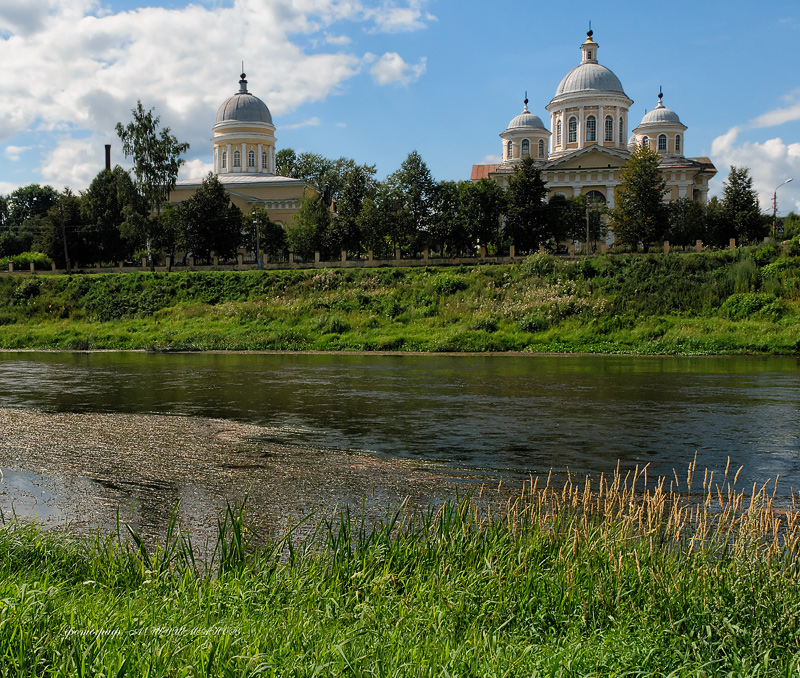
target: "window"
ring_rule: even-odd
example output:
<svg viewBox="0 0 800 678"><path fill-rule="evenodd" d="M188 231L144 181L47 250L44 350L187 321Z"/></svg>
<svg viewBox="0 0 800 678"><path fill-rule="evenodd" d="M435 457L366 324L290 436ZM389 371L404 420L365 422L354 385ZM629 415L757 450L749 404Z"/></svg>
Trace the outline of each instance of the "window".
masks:
<svg viewBox="0 0 800 678"><path fill-rule="evenodd" d="M233 158L233 166L234 168L241 167L241 155L240 151L236 150L238 151L234 151Z"/></svg>
<svg viewBox="0 0 800 678"><path fill-rule="evenodd" d="M643 136L641 140L641 145L644 146L648 146L649 148L649 137L647 136Z"/></svg>
<svg viewBox="0 0 800 678"><path fill-rule="evenodd" d="M545 144L543 140L539 140L538 145L538 157L541 157L540 158L545 156Z"/></svg>
<svg viewBox="0 0 800 678"><path fill-rule="evenodd" d="M591 60L592 58L593 53L591 50L587 50L587 59Z"/></svg>
<svg viewBox="0 0 800 678"><path fill-rule="evenodd" d="M613 119L611 115L606 116L604 124L605 129L605 133L604 138L605 142L613 142Z"/></svg>
<svg viewBox="0 0 800 678"><path fill-rule="evenodd" d="M568 143L575 143L577 140L577 120L575 117L571 117L568 122Z"/></svg>
<svg viewBox="0 0 800 678"><path fill-rule="evenodd" d="M624 124L623 117L619 117L619 134L618 138L620 142L624 142Z"/></svg>
<svg viewBox="0 0 800 678"><path fill-rule="evenodd" d="M255 152L251 149L248 153L248 167L255 167Z"/></svg>
<svg viewBox="0 0 800 678"><path fill-rule="evenodd" d="M268 156L267 152L263 152L262 155L262 169L267 169L268 167Z"/></svg>
<svg viewBox="0 0 800 678"><path fill-rule="evenodd" d="M224 170L226 168L227 164L227 152L223 151L222 155L221 166Z"/></svg>
<svg viewBox="0 0 800 678"><path fill-rule="evenodd" d="M558 119L557 125L556 144L557 148L562 146L562 121Z"/></svg>
<svg viewBox="0 0 800 678"><path fill-rule="evenodd" d="M508 141L507 144L507 158L508 160L512 159L513 155L513 146L512 141Z"/></svg>
<svg viewBox="0 0 800 678"><path fill-rule="evenodd" d="M667 149L667 138L665 134L662 134L658 136L658 150L661 151L666 151Z"/></svg>
<svg viewBox="0 0 800 678"><path fill-rule="evenodd" d="M679 133L675 138L675 151L676 153L681 152L681 136Z"/></svg>
<svg viewBox="0 0 800 678"><path fill-rule="evenodd" d="M521 149L521 153L523 157L531 155L530 154L530 143L528 139L523 139L522 142Z"/></svg>
<svg viewBox="0 0 800 678"><path fill-rule="evenodd" d="M586 118L586 142L595 142L597 139L597 127L596 120L595 116L591 115Z"/></svg>

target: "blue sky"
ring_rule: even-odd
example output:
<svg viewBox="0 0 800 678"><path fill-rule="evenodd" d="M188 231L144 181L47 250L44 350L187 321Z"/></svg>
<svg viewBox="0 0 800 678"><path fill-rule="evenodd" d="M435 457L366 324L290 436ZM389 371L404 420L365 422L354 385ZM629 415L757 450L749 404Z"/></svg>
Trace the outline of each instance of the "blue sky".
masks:
<svg viewBox="0 0 800 678"><path fill-rule="evenodd" d="M117 121L126 122L137 99L156 110L179 138L191 143L183 176L201 176L210 169L210 136L217 106L236 89L242 59L252 91L269 105L277 128L278 146L376 164L381 177L395 170L411 150L418 150L437 179L465 179L474 163L489 162L500 152L499 134L521 109L525 90L532 110L549 125L546 108L562 77L580 60L579 48L591 20L600 62L615 72L634 103L630 116L633 123L656 104L659 86L664 87L664 104L678 113L686 126L686 155L712 157L719 171L714 190L718 192L731 164L749 166L766 211L776 184L796 175L796 180L779 190L779 211L800 210L800 91L795 42L800 30L800 5L795 0L755 3L745 1L569 3L459 0L282 0L180 1L0 0L0 46L4 67L0 79L0 194L31 181L82 190L103 166L103 144L113 143L113 162L126 165L113 129Z"/></svg>

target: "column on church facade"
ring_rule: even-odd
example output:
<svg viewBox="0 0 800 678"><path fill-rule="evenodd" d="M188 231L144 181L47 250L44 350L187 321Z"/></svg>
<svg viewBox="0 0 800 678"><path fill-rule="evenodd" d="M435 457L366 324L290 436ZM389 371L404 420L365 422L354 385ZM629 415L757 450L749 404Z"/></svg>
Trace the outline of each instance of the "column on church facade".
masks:
<svg viewBox="0 0 800 678"><path fill-rule="evenodd" d="M596 127L597 133L597 140L599 145L605 145L605 124L604 109L603 105L598 105L598 111Z"/></svg>
<svg viewBox="0 0 800 678"><path fill-rule="evenodd" d="M256 169L257 173L262 173L266 171L266 168L262 167L263 163L262 164L263 144L259 143L258 148L256 160Z"/></svg>
<svg viewBox="0 0 800 678"><path fill-rule="evenodd" d="M233 165L232 144L227 144L226 168L226 172L232 172Z"/></svg>
<svg viewBox="0 0 800 678"><path fill-rule="evenodd" d="M584 118L584 107L580 106L578 113L577 138L578 144L578 148L581 149L584 147L585 121Z"/></svg>

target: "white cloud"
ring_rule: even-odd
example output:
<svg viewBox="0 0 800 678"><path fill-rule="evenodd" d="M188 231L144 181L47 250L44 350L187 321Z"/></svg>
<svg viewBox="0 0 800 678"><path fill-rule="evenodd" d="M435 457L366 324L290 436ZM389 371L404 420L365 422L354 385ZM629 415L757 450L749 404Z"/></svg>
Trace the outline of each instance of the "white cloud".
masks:
<svg viewBox="0 0 800 678"><path fill-rule="evenodd" d="M318 117L315 116L311 118L299 123L292 124L286 125L282 125L282 129L298 129L303 127L312 126L318 126L321 122Z"/></svg>
<svg viewBox="0 0 800 678"><path fill-rule="evenodd" d="M41 172L44 182L50 184L59 191L68 186L74 190L86 189L94 178L105 166L105 150L106 136L95 135L91 137L78 139L67 136L58 139L56 145L46 156Z"/></svg>
<svg viewBox="0 0 800 678"><path fill-rule="evenodd" d="M181 168L179 172L179 179L184 180L191 180L200 181L206 178L209 173L213 171L213 163L208 163L198 159L194 159L186 162Z"/></svg>
<svg viewBox="0 0 800 678"><path fill-rule="evenodd" d="M0 181L0 195L8 195L14 191L22 186L22 184L15 183L11 182Z"/></svg>
<svg viewBox="0 0 800 678"><path fill-rule="evenodd" d="M376 61L370 70L371 73L379 84L383 85L394 83L402 85L407 85L419 79L426 72L426 60L423 56L417 65L408 64L404 60L397 52L387 52ZM371 58L375 55L366 55Z"/></svg>
<svg viewBox="0 0 800 678"><path fill-rule="evenodd" d="M397 3L390 0L385 0L381 7L373 10L366 10L365 14L375 22L377 32L395 33L418 30L426 27L429 22L435 21L436 17L422 9L424 3L423 0L410 0L407 6L397 6Z"/></svg>
<svg viewBox="0 0 800 678"><path fill-rule="evenodd" d="M259 54L247 68L250 89L265 101L276 118L303 105L340 92L344 82L362 72L366 63L357 55L338 51L348 40L345 35L328 36L324 29L336 21L366 22L379 31L417 30L434 18L424 11L422 0L369 2L360 0L234 0L230 5L214 2L196 3L177 9L146 7L112 14L94 0L0 0L0 92L0 140L27 132L58 133L55 147L40 170L45 179L82 188L80 181L97 173L86 140L75 141L76 133L114 138L114 123L128 121L137 99L156 111L179 138L191 143L190 158L210 154L208 136L218 104L238 89L237 46L247 45L246 54ZM425 71L424 60L415 66L406 64L399 55L384 56L372 71L379 82L412 82ZM327 52L308 53L292 36L318 33L331 46Z"/></svg>
<svg viewBox="0 0 800 678"><path fill-rule="evenodd" d="M712 158L720 171L712 184L712 192L720 194L730 166L749 167L754 187L758 192L760 205L763 211L771 212L773 196L777 186L789 178L794 178L800 186L800 143L785 143L780 137L759 141L744 141L737 143L740 135L750 130L773 127L800 120L800 90L795 90L782 97L789 105L762 114L743 125L733 127L712 142ZM800 211L800 187L793 182L778 192L778 212Z"/></svg>
<svg viewBox="0 0 800 678"><path fill-rule="evenodd" d="M344 122L338 122L334 124L338 127L343 128L347 127L347 124Z"/></svg>
<svg viewBox="0 0 800 678"><path fill-rule="evenodd" d="M771 213L773 194L777 186L788 178L793 178L800 185L800 143L785 144L780 138L769 139L763 142L748 142L736 143L738 134L735 128L714 140L712 147L712 158L717 166L719 173L714 183L714 193L721 193L722 183L726 178L730 166L749 167L754 187L758 192L760 205L763 211ZM783 213L791 210L800 211L800 192L794 182L778 191L778 212Z"/></svg>
<svg viewBox="0 0 800 678"><path fill-rule="evenodd" d="M33 148L30 146L18 146L10 145L6 147L4 152L6 157L13 161L18 161L22 153Z"/></svg>
<svg viewBox="0 0 800 678"><path fill-rule="evenodd" d="M498 164L502 163L502 156L490 154L485 156L479 164Z"/></svg>

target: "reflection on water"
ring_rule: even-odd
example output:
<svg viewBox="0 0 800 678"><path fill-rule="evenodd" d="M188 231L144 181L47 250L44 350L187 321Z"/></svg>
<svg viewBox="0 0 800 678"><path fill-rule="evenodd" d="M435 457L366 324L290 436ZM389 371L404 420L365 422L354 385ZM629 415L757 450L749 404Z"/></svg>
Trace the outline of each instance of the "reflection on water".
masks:
<svg viewBox="0 0 800 678"><path fill-rule="evenodd" d="M578 474L609 472L620 462L624 469L650 463L650 474L672 475L672 468L684 469L697 453L698 465L722 473L730 456L734 468L743 465L742 481L753 482L781 476L781 489L800 488L800 365L795 358L648 358L601 356L533 357L495 356L404 356L217 354L30 354L0 354L0 407L39 410L43 412L142 415L181 415L185 418L214 419L260 428L248 436L254 448L295 445L316 450L298 465L336 476L344 453L387 463L403 460L424 463L462 478L470 475L516 477L568 468ZM184 490L193 482L199 504L209 491L202 472L190 464L183 470ZM0 466L15 469L8 434L4 435ZM318 492L297 490L313 504ZM295 477L284 477L278 484L297 483ZM137 431L131 439L139 441L146 431ZM367 481L355 490L371 491Z"/></svg>

